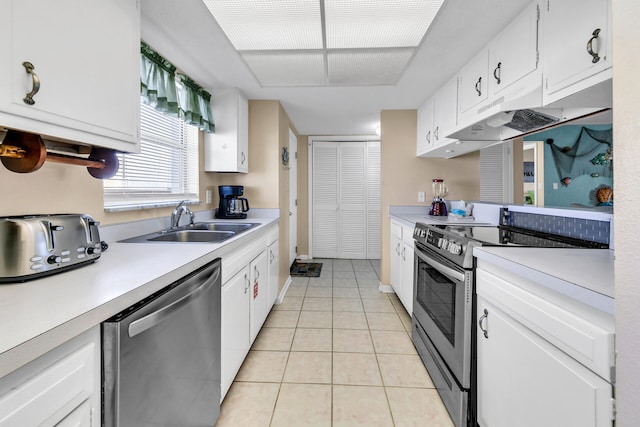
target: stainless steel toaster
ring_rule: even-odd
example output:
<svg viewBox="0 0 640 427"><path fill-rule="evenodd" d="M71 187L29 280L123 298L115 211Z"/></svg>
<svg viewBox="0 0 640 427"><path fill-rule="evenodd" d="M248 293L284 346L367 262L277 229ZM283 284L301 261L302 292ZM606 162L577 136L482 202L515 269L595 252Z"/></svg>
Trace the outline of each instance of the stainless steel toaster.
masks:
<svg viewBox="0 0 640 427"><path fill-rule="evenodd" d="M0 283L20 282L72 269L95 262L100 256L103 249L98 228L99 223L87 214L58 214L56 215L39 215L0 217Z"/></svg>

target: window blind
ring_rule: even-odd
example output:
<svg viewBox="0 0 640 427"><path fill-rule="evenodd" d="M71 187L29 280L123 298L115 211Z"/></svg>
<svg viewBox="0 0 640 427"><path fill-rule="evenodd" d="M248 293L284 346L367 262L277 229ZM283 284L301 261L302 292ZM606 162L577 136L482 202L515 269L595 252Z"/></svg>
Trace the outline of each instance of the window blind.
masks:
<svg viewBox="0 0 640 427"><path fill-rule="evenodd" d="M164 206L174 204L180 200L198 201L198 129L177 118L155 111L153 107L141 103L141 121L140 125L141 149L140 154L119 154L120 167L118 172L113 178L104 181L105 210L122 210Z"/></svg>

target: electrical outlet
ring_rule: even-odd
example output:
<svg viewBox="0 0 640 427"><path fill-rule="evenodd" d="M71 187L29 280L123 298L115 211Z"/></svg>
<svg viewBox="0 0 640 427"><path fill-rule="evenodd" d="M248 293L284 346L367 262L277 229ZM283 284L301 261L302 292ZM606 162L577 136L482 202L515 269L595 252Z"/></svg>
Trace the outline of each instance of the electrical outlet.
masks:
<svg viewBox="0 0 640 427"><path fill-rule="evenodd" d="M212 190L206 190L205 197L206 198L205 203L207 204L211 204L212 202Z"/></svg>
<svg viewBox="0 0 640 427"><path fill-rule="evenodd" d="M554 183L552 184L553 190L557 190L558 188L558 183Z"/></svg>
<svg viewBox="0 0 640 427"><path fill-rule="evenodd" d="M425 192L418 192L418 202L420 202L424 203L425 201Z"/></svg>

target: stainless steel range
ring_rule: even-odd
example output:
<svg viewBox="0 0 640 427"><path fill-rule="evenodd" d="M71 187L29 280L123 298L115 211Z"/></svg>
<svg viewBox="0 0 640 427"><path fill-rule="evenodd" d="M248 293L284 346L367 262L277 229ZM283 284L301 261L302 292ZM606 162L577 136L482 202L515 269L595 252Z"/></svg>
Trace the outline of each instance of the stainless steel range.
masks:
<svg viewBox="0 0 640 427"><path fill-rule="evenodd" d="M473 247L490 245L495 246L562 247L608 247L608 245L534 232L505 226L437 225L417 223L414 231L415 249L413 314L412 319L412 336L414 344L456 426L475 426L474 363L474 338L473 315L475 308L475 288Z"/></svg>

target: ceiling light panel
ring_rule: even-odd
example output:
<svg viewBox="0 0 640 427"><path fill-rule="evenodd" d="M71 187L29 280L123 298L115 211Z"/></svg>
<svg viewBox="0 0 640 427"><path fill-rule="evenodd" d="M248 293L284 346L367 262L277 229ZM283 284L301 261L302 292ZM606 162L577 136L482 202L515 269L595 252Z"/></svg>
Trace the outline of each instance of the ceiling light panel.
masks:
<svg viewBox="0 0 640 427"><path fill-rule="evenodd" d="M328 49L372 47L373 48L418 46L436 15L444 0L359 0L355 1L335 0L325 0L326 40Z"/></svg>
<svg viewBox="0 0 640 427"><path fill-rule="evenodd" d="M206 5L236 50L277 50L300 49L323 49L320 4L319 0L203 0Z"/></svg>
<svg viewBox="0 0 640 427"><path fill-rule="evenodd" d="M324 59L322 51L312 52L289 51L271 52L240 52L242 57L254 74L256 78L263 87L288 86L322 86L326 85L326 80L324 68Z"/></svg>
<svg viewBox="0 0 640 427"><path fill-rule="evenodd" d="M328 52L328 68L329 84L343 86L382 85L395 85L415 52L415 48L399 48L397 49L341 50Z"/></svg>

